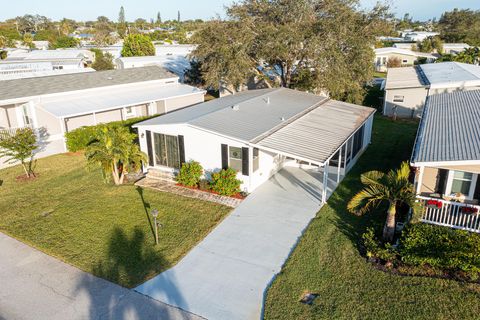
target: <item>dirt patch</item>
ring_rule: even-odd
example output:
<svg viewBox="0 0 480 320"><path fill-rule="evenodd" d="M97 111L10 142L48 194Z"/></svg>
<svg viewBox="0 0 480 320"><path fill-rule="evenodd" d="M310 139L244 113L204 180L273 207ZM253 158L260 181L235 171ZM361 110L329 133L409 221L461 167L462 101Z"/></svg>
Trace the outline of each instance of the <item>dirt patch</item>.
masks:
<svg viewBox="0 0 480 320"><path fill-rule="evenodd" d="M27 182L35 180L38 178L39 174L31 175L29 178L27 175L23 174L23 175L18 176L14 179L18 182Z"/></svg>
<svg viewBox="0 0 480 320"><path fill-rule="evenodd" d="M66 152L65 155L70 156L79 156L83 155L83 152L82 151L79 151L75 152Z"/></svg>

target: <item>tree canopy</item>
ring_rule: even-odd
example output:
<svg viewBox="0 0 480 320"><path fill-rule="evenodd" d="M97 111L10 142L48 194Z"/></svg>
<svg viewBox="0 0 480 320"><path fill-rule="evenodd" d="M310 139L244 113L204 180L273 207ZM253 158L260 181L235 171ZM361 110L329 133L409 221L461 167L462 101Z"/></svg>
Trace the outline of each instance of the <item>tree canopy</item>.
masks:
<svg viewBox="0 0 480 320"><path fill-rule="evenodd" d="M298 87L315 92L326 91L334 98L354 102L361 102L364 92L364 85L373 75L373 46L375 42L375 37L390 16L386 7L379 4L369 12L358 11L358 0L280 0L266 1L244 0L227 8L228 20L217 20L207 24L195 34L195 42L199 44L192 56L202 63L202 74L208 86L218 89L221 84L238 88L253 76L263 78L276 85L287 87Z"/></svg>
<svg viewBox="0 0 480 320"><path fill-rule="evenodd" d="M468 9L455 9L452 11L443 13L438 23L442 38L447 42L464 42L474 46L480 46L480 10L475 11Z"/></svg>
<svg viewBox="0 0 480 320"><path fill-rule="evenodd" d="M95 60L93 64L92 63L92 68L96 70L96 71L109 70L114 70L113 57L110 53L103 53L103 51L95 48L96 49L90 49L91 51L95 53Z"/></svg>
<svg viewBox="0 0 480 320"><path fill-rule="evenodd" d="M123 57L140 56L155 56L155 48L152 43L150 37L140 34L129 34L124 40L123 48L121 53Z"/></svg>

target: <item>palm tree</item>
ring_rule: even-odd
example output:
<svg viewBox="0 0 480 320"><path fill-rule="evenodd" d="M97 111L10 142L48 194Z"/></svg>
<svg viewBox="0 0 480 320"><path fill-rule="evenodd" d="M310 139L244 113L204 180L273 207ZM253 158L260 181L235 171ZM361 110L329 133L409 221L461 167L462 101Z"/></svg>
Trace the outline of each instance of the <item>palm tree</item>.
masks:
<svg viewBox="0 0 480 320"><path fill-rule="evenodd" d="M346 206L349 211L358 215L362 215L372 208L377 206L383 202L388 202L389 205L387 213L387 217L383 231L383 240L391 242L393 239L395 228L396 209L398 204L406 204L413 208L415 200L415 195L413 185L409 180L410 170L409 166L407 162L403 162L398 170L392 170L387 174L377 171L371 171L361 175L361 181L366 187L354 196Z"/></svg>
<svg viewBox="0 0 480 320"><path fill-rule="evenodd" d="M89 166L101 167L106 181L108 181L111 175L116 186L123 183L125 175L129 170L139 170L141 166L142 161L146 161L147 157L145 153L141 152L138 145L134 143L136 135L129 132L128 128L121 126L104 125L100 127L97 133L96 140L86 148L85 155Z"/></svg>

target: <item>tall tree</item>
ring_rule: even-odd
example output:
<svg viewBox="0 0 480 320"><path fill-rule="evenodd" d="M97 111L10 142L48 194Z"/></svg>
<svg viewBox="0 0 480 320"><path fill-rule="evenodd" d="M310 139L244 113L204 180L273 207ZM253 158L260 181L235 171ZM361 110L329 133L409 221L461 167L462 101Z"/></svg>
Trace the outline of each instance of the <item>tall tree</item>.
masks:
<svg viewBox="0 0 480 320"><path fill-rule="evenodd" d="M26 177L30 178L35 175L33 167L34 159L34 151L38 148L36 135L31 128L22 128L16 130L15 134L0 133L0 157L4 157L7 163L12 163L20 162L24 170Z"/></svg>
<svg viewBox="0 0 480 320"><path fill-rule="evenodd" d="M106 181L113 179L115 185L123 184L124 179L127 172L140 170L142 161L146 161L147 157L144 153L140 151L139 146L134 142L136 135L129 132L129 129L123 126L104 125L98 131L96 135L96 141L90 144L85 151L85 156L90 167L101 167L104 177Z"/></svg>
<svg viewBox="0 0 480 320"><path fill-rule="evenodd" d="M157 12L156 24L159 25L162 23L161 15L160 12Z"/></svg>
<svg viewBox="0 0 480 320"><path fill-rule="evenodd" d="M178 9L177 16L177 22L180 23L181 21L180 11Z"/></svg>
<svg viewBox="0 0 480 320"><path fill-rule="evenodd" d="M347 206L348 210L353 213L358 215L362 215L371 209L377 207L380 203L385 202L388 204L387 218L384 226L383 235L384 241L392 241L394 236L396 221L397 205L404 204L414 208L415 196L413 185L409 182L410 170L408 162L403 162L398 170L392 170L387 174L377 171L371 171L361 175L361 181L366 187L355 195L350 201Z"/></svg>
<svg viewBox="0 0 480 320"><path fill-rule="evenodd" d="M480 10L475 11L468 9L455 9L452 11L443 13L438 23L442 38L447 42L464 42L474 46L480 46Z"/></svg>
<svg viewBox="0 0 480 320"><path fill-rule="evenodd" d="M127 28L125 15L125 11L123 6L121 6L119 14L118 21L117 31L121 38L123 38L126 34Z"/></svg>
<svg viewBox="0 0 480 320"><path fill-rule="evenodd" d="M202 73L207 85L218 89L221 83L237 87L245 82L253 75L264 77L276 74L280 85L286 87L295 87L301 79L312 85L308 90L317 92L326 91L334 98L354 102L361 102L364 94L364 85L373 75L373 47L376 36L387 19L391 18L387 7L379 5L369 12L358 11L358 0L277 0L267 1L243 0L227 8L228 21L216 20L208 24L195 34L195 42L199 44L193 55L202 65ZM266 71L259 75L259 67Z"/></svg>
<svg viewBox="0 0 480 320"><path fill-rule="evenodd" d="M123 57L140 56L155 56L155 48L151 40L147 35L137 34L129 34L124 40L123 48L122 49L121 54Z"/></svg>

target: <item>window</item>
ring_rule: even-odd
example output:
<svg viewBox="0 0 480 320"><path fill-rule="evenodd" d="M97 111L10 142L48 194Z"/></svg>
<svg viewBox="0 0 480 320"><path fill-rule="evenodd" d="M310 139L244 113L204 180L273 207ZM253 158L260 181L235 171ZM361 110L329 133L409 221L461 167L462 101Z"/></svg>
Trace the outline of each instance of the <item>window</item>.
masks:
<svg viewBox="0 0 480 320"><path fill-rule="evenodd" d="M402 61L403 65L404 64L408 63L408 60L404 59Z"/></svg>
<svg viewBox="0 0 480 320"><path fill-rule="evenodd" d="M257 148L253 148L253 167L252 165L253 172L256 172L258 170L259 166L259 149Z"/></svg>
<svg viewBox="0 0 480 320"><path fill-rule="evenodd" d="M53 70L63 70L63 66L53 66Z"/></svg>
<svg viewBox="0 0 480 320"><path fill-rule="evenodd" d="M383 57L383 65L386 65L387 63L387 57Z"/></svg>
<svg viewBox="0 0 480 320"><path fill-rule="evenodd" d="M242 170L242 149L238 147L234 147L230 146L229 149L229 166L237 172L241 172Z"/></svg>
<svg viewBox="0 0 480 320"><path fill-rule="evenodd" d="M364 126L360 127L355 133L353 137L353 143L352 158L354 158L358 153L361 149L363 145L364 130Z"/></svg>
<svg viewBox="0 0 480 320"><path fill-rule="evenodd" d="M155 163L156 165L179 169L180 167L180 155L178 141L178 137L164 134L154 133L154 145Z"/></svg>
<svg viewBox="0 0 480 320"><path fill-rule="evenodd" d="M23 104L21 107L21 111L24 124L26 126L32 125L32 118L31 118L28 106L28 104Z"/></svg>
<svg viewBox="0 0 480 320"><path fill-rule="evenodd" d="M131 107L126 107L125 110L125 114L128 118L130 116L134 116L136 115L135 110L135 108L130 106Z"/></svg>
<svg viewBox="0 0 480 320"><path fill-rule="evenodd" d="M381 65L381 57L377 57L377 65Z"/></svg>
<svg viewBox="0 0 480 320"><path fill-rule="evenodd" d="M402 95L394 95L393 100L395 102L404 102L404 96Z"/></svg>
<svg viewBox="0 0 480 320"><path fill-rule="evenodd" d="M457 194L457 193L468 196L470 194L471 184L472 186L473 175L472 173L460 171L454 171L453 174L452 182L451 187L451 194Z"/></svg>

